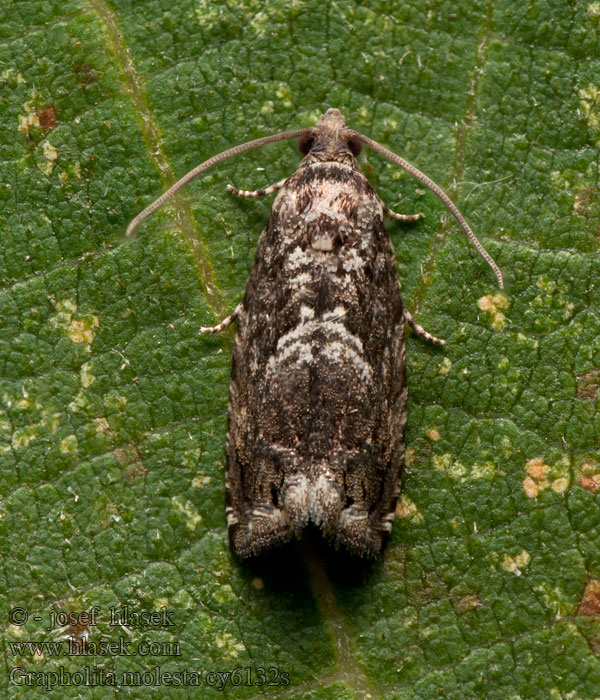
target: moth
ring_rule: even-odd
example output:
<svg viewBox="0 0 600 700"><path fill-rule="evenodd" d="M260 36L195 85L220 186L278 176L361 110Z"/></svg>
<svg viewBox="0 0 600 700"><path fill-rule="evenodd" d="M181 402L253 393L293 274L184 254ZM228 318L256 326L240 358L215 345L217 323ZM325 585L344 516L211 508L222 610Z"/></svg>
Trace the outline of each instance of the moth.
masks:
<svg viewBox="0 0 600 700"><path fill-rule="evenodd" d="M444 342L425 331L413 318L402 302L393 247L383 224L384 214L402 221L414 221L419 215L400 215L388 210L362 172L356 157L364 144L410 173L440 198L495 273L500 288L503 284L501 272L449 198L431 179L382 145L347 127L339 109L328 109L316 126L267 136L224 151L196 167L135 218L128 227L128 234L186 182L224 159L271 142L298 137L302 160L295 174L267 188L251 192L228 186L232 194L253 199L277 193L269 221L260 239L243 300L219 325L200 329L206 333L219 332L237 320L229 393L226 486L226 512L231 549L239 559L259 555L300 535L311 522L333 546L363 557L375 557L382 551L392 527L403 465L407 391L405 372L405 324L409 324L420 338L439 345Z"/></svg>

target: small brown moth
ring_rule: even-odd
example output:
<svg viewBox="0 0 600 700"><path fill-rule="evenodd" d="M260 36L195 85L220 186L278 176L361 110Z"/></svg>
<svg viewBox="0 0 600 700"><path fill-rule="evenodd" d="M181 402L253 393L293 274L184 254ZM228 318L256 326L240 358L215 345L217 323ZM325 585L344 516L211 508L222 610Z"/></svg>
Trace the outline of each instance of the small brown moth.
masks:
<svg viewBox="0 0 600 700"><path fill-rule="evenodd" d="M303 160L294 175L263 190L248 192L229 186L228 190L241 197L258 198L277 192L269 222L260 239L243 300L223 322L201 331L215 334L237 320L230 389L227 444L227 518L231 548L239 558L260 554L293 538L311 521L336 548L341 546L356 555L370 557L379 555L391 530L403 466L406 399L404 324L408 323L420 337L435 344L444 344L417 324L403 304L397 279L394 251L383 224L384 215L403 221L414 221L419 215L400 215L388 210L364 175L356 159L364 144L412 174L443 201L503 286L502 274L451 200L432 180L384 146L347 127L338 109L328 109L317 126L271 135L227 150L200 164L136 217L128 227L128 234L188 181L224 159L271 142L298 137Z"/></svg>

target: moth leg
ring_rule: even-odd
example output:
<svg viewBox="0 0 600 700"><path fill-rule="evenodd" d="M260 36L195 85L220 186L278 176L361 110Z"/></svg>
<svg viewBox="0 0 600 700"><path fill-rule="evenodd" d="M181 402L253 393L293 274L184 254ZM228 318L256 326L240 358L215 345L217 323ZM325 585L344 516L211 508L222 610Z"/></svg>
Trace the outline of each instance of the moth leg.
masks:
<svg viewBox="0 0 600 700"><path fill-rule="evenodd" d="M200 330L201 333L211 333L209 334L217 333L223 330L230 325L236 320L240 313L242 308L242 303L240 302L236 307L233 312L217 325L210 327L201 327Z"/></svg>
<svg viewBox="0 0 600 700"><path fill-rule="evenodd" d="M247 191L239 189L230 184L227 185L227 190L237 196L245 198L256 199L268 196L279 191L287 179L286 177L278 182L266 188L253 191Z"/></svg>
<svg viewBox="0 0 600 700"><path fill-rule="evenodd" d="M399 221L408 222L416 221L424 215L420 212L416 214L408 215L399 214L390 209L379 197L379 201L382 207L384 215Z"/></svg>
<svg viewBox="0 0 600 700"><path fill-rule="evenodd" d="M417 335L427 341L440 346L445 344L445 341L434 336L429 333L419 324L415 321L409 311L404 307L403 312L405 321L410 325Z"/></svg>

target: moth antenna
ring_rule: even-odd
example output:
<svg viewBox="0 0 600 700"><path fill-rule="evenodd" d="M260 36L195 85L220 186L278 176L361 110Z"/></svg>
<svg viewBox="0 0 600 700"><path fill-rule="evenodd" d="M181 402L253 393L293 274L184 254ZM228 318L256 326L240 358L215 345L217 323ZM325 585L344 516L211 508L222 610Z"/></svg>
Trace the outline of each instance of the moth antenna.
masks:
<svg viewBox="0 0 600 700"><path fill-rule="evenodd" d="M126 230L126 235L130 236L140 223L142 222L156 210L176 192L191 180L201 173L218 163L228 158L241 153L273 142L290 139L297 138L313 131L312 127L300 129L286 132L282 132L254 140L234 147L218 154L205 161L186 174L157 199L149 205L132 220Z"/></svg>
<svg viewBox="0 0 600 700"><path fill-rule="evenodd" d="M357 132L355 137L370 148L404 169L422 183L436 195L453 215L473 245L494 271L496 277L500 288L504 288L502 273L492 258L479 241L458 209L441 188L427 176L411 164L375 141Z"/></svg>

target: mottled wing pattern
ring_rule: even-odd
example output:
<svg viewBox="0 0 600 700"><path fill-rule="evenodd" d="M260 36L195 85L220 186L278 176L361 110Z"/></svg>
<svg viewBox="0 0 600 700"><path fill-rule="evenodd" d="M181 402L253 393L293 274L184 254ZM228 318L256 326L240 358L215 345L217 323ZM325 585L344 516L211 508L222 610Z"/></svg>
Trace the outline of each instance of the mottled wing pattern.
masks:
<svg viewBox="0 0 600 700"><path fill-rule="evenodd" d="M310 521L320 527L327 540L363 557L379 554L391 529L403 458L406 393L403 313L392 245L384 228L380 201L353 158L327 161L307 157L297 172L285 182L276 198L270 220L261 237L239 316L232 366L227 444L227 511L231 548L241 558L261 553L292 538Z"/></svg>

